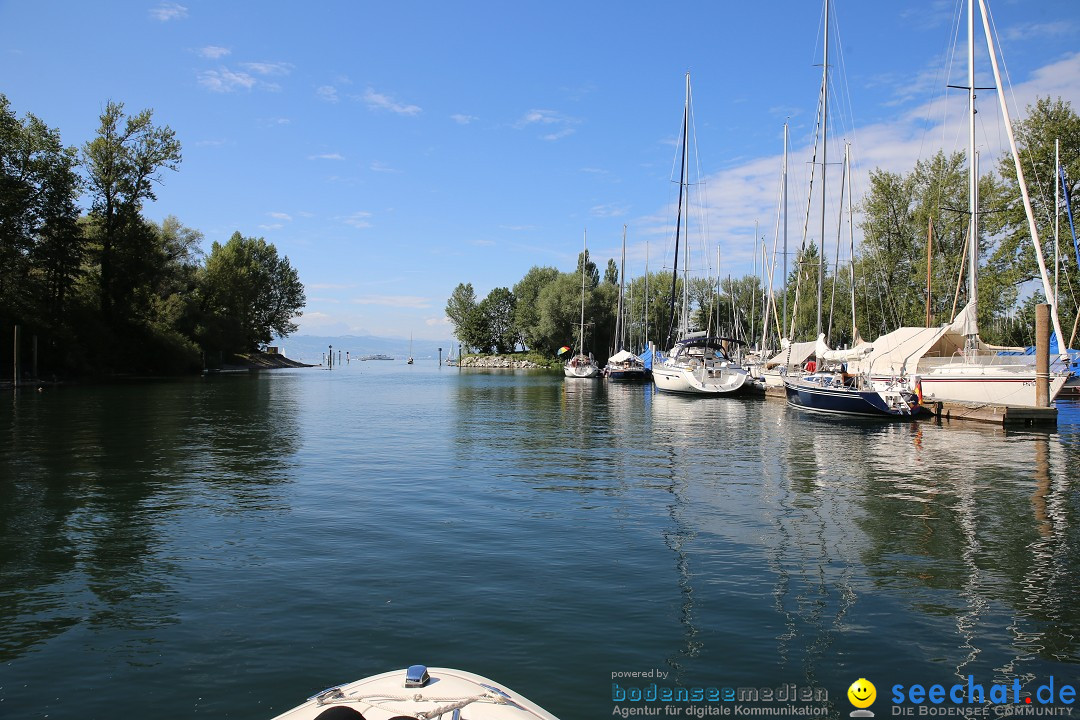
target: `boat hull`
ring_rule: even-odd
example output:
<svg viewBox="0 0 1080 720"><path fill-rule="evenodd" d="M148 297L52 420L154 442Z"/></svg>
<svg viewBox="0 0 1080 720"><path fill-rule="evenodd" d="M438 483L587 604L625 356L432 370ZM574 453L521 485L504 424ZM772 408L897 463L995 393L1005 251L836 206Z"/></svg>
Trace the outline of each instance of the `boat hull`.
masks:
<svg viewBox="0 0 1080 720"><path fill-rule="evenodd" d="M993 366L976 366L968 368L962 367L939 368L920 375L924 398L929 401L960 402L1007 406L1026 406L1033 407L1037 405L1035 372L1033 368L1013 372L997 369ZM1066 376L1058 374L1049 377L1049 396L1051 400L1057 397L1067 380ZM875 385L888 382L893 378L872 376Z"/></svg>
<svg viewBox="0 0 1080 720"><path fill-rule="evenodd" d="M652 368L653 381L658 390L665 392L692 395L736 395L747 391L749 376L745 369L734 365L718 366L682 366L657 363Z"/></svg>
<svg viewBox="0 0 1080 720"><path fill-rule="evenodd" d="M785 381L786 396L789 404L803 410L829 414L886 419L910 420L917 416L922 410L913 394L900 392L884 393L873 389L861 390L848 387L838 387L808 380Z"/></svg>
<svg viewBox="0 0 1080 720"><path fill-rule="evenodd" d="M405 685L407 670L398 670L374 676L323 691L303 704L277 716L272 720L345 720L352 717L358 720L391 720L404 717L466 717L478 720L558 720L554 715L508 688L485 677L459 670L432 667L426 669L431 679L423 686Z"/></svg>
<svg viewBox="0 0 1080 720"><path fill-rule="evenodd" d="M577 355L564 365L564 375L568 378L596 378L600 376L600 368L591 357L581 355Z"/></svg>

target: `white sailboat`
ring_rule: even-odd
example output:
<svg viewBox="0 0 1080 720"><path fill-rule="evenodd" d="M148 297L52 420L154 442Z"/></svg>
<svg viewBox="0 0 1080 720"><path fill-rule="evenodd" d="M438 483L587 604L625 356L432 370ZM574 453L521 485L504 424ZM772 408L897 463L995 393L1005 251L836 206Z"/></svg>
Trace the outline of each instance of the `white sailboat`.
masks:
<svg viewBox="0 0 1080 720"><path fill-rule="evenodd" d="M619 294L616 314L615 345L612 353L602 371L604 376L610 380L627 381L646 380L649 374L641 359L625 348L627 331L626 312L624 307L626 240L626 224L623 230Z"/></svg>
<svg viewBox="0 0 1080 720"><path fill-rule="evenodd" d="M587 252L587 233L583 242L584 249L582 257L582 282L581 305L581 318L579 326L578 351L564 366L564 376L570 378L596 378L600 376L600 369L591 353L586 356L584 352L585 312L586 270L588 257Z"/></svg>
<svg viewBox="0 0 1080 720"><path fill-rule="evenodd" d="M967 402L997 405L1036 406L1036 372L1034 358L1000 354L1005 349L986 344L979 337L977 321L978 213L978 165L975 147L974 4L978 2L1004 124L1012 153L1045 294L1051 304L1051 317L1059 348L1064 348L1056 306L1041 247L1001 81L996 53L988 21L985 0L969 0L967 9L968 59L967 89L968 93L969 236L968 241L968 303L951 323L938 328L902 327L873 341L873 351L852 367L869 374L875 383L891 383L896 376L906 375L913 384L921 380L922 392L927 400ZM1052 365L1049 380L1049 396L1053 401L1068 378L1067 365L1059 360Z"/></svg>
<svg viewBox="0 0 1080 720"><path fill-rule="evenodd" d="M407 360L407 364L411 365L414 364L413 349L413 337L411 332L410 334L410 345L409 352Z"/></svg>
<svg viewBox="0 0 1080 720"><path fill-rule="evenodd" d="M653 380L657 389L665 392L698 395L731 395L749 388L749 373L727 353L735 341L711 336L706 332L689 332L688 263L684 261L683 299L678 328L678 338L665 356L652 367ZM691 108L690 76L687 72L682 137L679 198L675 231L675 259L673 272L671 298L672 318L674 322L675 291L678 263L680 233L688 221L689 199L689 164L688 149ZM684 234L684 253L688 261L687 239Z"/></svg>

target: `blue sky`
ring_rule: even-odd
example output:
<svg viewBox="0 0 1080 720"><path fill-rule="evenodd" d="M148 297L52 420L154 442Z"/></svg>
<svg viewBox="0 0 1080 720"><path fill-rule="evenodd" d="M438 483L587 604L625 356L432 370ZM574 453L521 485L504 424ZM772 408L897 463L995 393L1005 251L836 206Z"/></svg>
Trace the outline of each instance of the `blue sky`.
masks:
<svg viewBox="0 0 1080 720"><path fill-rule="evenodd" d="M93 136L106 101L122 101L130 112L152 107L156 123L172 126L184 148L180 172L168 174L147 214L156 221L170 214L205 234L205 248L237 232L270 240L298 269L309 299L299 332L449 339L445 301L458 282L472 282L480 298L496 286L512 286L535 264L572 270L586 229L594 260L617 257L623 225L628 225L628 275L643 273L648 242L650 270L670 264L674 160L687 70L692 76L696 134L707 195L709 238L721 248L720 272L738 275L752 271L755 221L771 248L785 120L791 123L789 244L798 244L821 71L822 5L815 0L764 2L544 2L172 2L0 1L0 77L16 114L32 112L60 131L66 144L80 146ZM830 162L840 157L844 140L852 142L856 200L873 167L905 171L940 148L962 149L962 92L945 93L945 85L965 80L962 63L945 79L957 7L952 0L890 3L836 0L830 63L833 87ZM1012 86L1010 98L1021 110L1038 95L1061 96L1080 109L1080 4L1076 0L990 0ZM985 93L979 146L990 155L1005 146L993 93ZM839 167L830 165L830 183L838 188ZM978 85L993 84L982 70Z"/></svg>

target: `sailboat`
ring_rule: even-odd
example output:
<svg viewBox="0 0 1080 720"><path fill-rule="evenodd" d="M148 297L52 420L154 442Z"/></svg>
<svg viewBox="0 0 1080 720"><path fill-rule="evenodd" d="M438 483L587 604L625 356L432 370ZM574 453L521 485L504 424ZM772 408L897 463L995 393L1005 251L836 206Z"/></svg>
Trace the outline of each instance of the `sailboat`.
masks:
<svg viewBox="0 0 1080 720"><path fill-rule="evenodd" d="M678 338L663 359L652 364L653 380L657 389L665 392L698 395L731 395L749 389L748 372L727 353L737 341L726 338L710 336L707 331L690 332L689 327L689 287L687 238L683 232L685 261L684 266L683 298L678 328ZM676 280L677 276L680 234L688 224L689 200L689 164L688 149L691 111L691 95L690 74L687 72L682 135L679 197L675 230L675 255L670 301L672 324L669 340L674 333Z"/></svg>
<svg viewBox="0 0 1080 720"><path fill-rule="evenodd" d="M978 166L975 144L974 5L978 2L1005 130L1008 137L1045 295L1050 303L1051 317L1060 353L1065 348L1053 292L1050 284L1005 98L984 0L969 0L967 8L968 62L967 84L968 104L968 140L967 155L969 171L968 303L951 323L937 328L902 327L875 340L872 351L858 362L856 369L869 373L875 384L887 383L899 375L906 375L912 383L919 382L928 400L967 402L995 405L1033 406L1037 405L1036 370L1031 358L1005 355L1008 349L989 345L980 340L977 321L977 279L979 235ZM1048 381L1050 401L1056 397L1069 377L1064 355L1051 366Z"/></svg>
<svg viewBox="0 0 1080 720"><path fill-rule="evenodd" d="M587 253L587 233L583 242L585 248L582 257L582 282L581 305L581 321L579 325L578 352L564 365L564 376L570 378L598 378L601 370L590 352L589 356L584 354L584 341L585 321L584 317L585 305Z"/></svg>
<svg viewBox="0 0 1080 720"><path fill-rule="evenodd" d="M409 354L407 360L407 364L411 365L414 364L413 349L413 337L411 332L410 334L410 343Z"/></svg>
<svg viewBox="0 0 1080 720"><path fill-rule="evenodd" d="M627 333L626 312L624 305L626 238L626 227L624 224L623 231L619 295L616 316L615 347L603 370L603 375L611 380L626 381L634 381L647 380L649 373L642 360L631 352L625 349L625 337Z"/></svg>

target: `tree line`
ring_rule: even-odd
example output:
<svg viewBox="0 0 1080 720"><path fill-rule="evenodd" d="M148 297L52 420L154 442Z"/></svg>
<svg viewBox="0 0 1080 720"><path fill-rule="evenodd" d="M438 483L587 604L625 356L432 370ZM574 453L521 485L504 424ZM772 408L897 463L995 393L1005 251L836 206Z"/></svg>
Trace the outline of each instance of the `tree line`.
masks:
<svg viewBox="0 0 1080 720"><path fill-rule="evenodd" d="M17 118L6 96L0 93L0 329L4 329L2 348L10 348L11 326L21 326L23 338L37 337L40 374L175 373L199 370L208 356L212 360L251 350L296 330L295 322L305 304L304 288L294 267L262 238L246 237L237 232L224 243L213 242L209 256L201 251L203 235L170 215L159 224L144 217L144 204L154 201L167 171L177 171L182 159L181 145L172 128L154 123L152 109L128 115L122 103L109 102L101 114L96 136L81 148L63 146L60 133L32 114ZM3 352L3 366L10 367L11 352Z"/></svg>
<svg viewBox="0 0 1080 720"><path fill-rule="evenodd" d="M671 272L661 271L626 280L625 302L630 350L641 351L649 341L662 350L670 347L673 321L680 315L685 280L692 326L760 346L768 312L767 344L777 348L780 337L810 341L816 337L819 255L824 252L823 330L831 347L849 347L858 337L869 340L902 326L925 326L928 306L930 326L949 322L968 301L963 262L969 226L967 164L963 153L938 153L904 174L875 169L860 207L863 240L854 257L855 320L851 313L852 279L851 262L812 242L795 253L792 269L767 303L768 290L760 277L675 279L673 301ZM461 344L478 352L509 353L523 347L552 358L561 346L578 347L583 263L585 267L585 348L603 361L616 347L614 334L619 282L616 262L609 258L603 280L587 252L580 254L574 273L536 265L514 287L498 287L479 300L471 283L459 283L448 300L446 313ZM1039 274L1012 156L1007 154L993 173L984 173L979 180L979 218L978 317L981 339L993 344L1016 346L1034 345L1034 305L1046 301ZM1055 210L1055 140L1059 143L1073 217L1080 223L1080 118L1068 102L1040 97L1014 129L1052 282L1058 277L1059 316L1067 344L1075 345L1080 301L1080 273L1063 199L1060 211L1060 253L1056 265L1053 246ZM779 317L786 294L789 318ZM928 304L927 262L930 267Z"/></svg>

